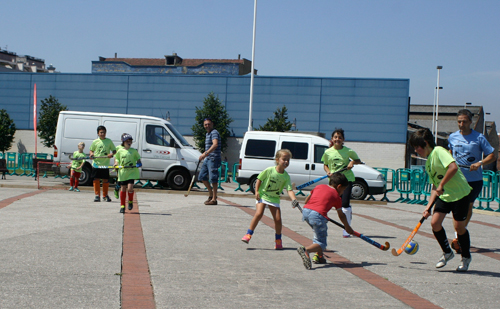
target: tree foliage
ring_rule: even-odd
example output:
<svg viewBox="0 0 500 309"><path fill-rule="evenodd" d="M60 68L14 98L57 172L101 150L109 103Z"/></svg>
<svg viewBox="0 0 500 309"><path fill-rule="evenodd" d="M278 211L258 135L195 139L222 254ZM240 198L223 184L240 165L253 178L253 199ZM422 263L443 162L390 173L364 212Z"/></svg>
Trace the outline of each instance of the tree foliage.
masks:
<svg viewBox="0 0 500 309"><path fill-rule="evenodd" d="M217 95L217 98L212 91L204 99L202 108L196 107L195 123L192 127L192 130L196 148L203 152L205 149L205 143L206 131L203 125L204 119L208 118L212 119L215 129L219 132L221 139L221 150L224 152L227 147L227 141L230 136L229 126L234 121L230 117L225 107Z"/></svg>
<svg viewBox="0 0 500 309"><path fill-rule="evenodd" d="M41 106L37 125L38 135L42 140L43 145L50 148L54 145L56 131L58 118L60 112L67 110L67 106L63 105L59 103L58 99L51 95L47 98L41 100Z"/></svg>
<svg viewBox="0 0 500 309"><path fill-rule="evenodd" d="M6 151L10 149L14 140L14 136L16 131L16 128L13 119L11 119L9 115L5 109L1 109L0 112L0 152L4 153Z"/></svg>
<svg viewBox="0 0 500 309"><path fill-rule="evenodd" d="M292 122L288 121L287 110L285 104L282 108L278 108L274 113L274 118L268 118L266 124L265 122L264 126L258 126L260 127L255 129L255 130L260 131L271 131L284 132L289 131L292 127Z"/></svg>

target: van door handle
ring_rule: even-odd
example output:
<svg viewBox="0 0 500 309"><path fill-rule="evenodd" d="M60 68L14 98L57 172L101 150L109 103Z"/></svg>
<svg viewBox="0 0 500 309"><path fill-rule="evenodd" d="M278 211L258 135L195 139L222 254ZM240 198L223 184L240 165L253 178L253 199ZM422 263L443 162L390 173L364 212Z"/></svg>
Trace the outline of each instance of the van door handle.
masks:
<svg viewBox="0 0 500 309"><path fill-rule="evenodd" d="M311 167L312 170L315 170L315 164L312 164Z"/></svg>
<svg viewBox="0 0 500 309"><path fill-rule="evenodd" d="M306 170L309 170L309 164L306 164L305 167Z"/></svg>
<svg viewBox="0 0 500 309"><path fill-rule="evenodd" d="M151 151L151 149L143 149L144 152L150 153Z"/></svg>

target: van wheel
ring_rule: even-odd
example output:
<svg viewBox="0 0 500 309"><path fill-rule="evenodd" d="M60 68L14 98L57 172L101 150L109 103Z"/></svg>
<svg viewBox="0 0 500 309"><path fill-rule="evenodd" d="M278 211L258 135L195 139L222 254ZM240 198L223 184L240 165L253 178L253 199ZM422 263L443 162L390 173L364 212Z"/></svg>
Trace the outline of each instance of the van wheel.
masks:
<svg viewBox="0 0 500 309"><path fill-rule="evenodd" d="M352 185L351 198L357 200L364 200L366 197L368 193L368 187L364 181L356 180Z"/></svg>
<svg viewBox="0 0 500 309"><path fill-rule="evenodd" d="M174 190L187 190L190 182L189 175L186 171L182 170L175 170L171 172L170 172L167 177L167 182L169 187Z"/></svg>
<svg viewBox="0 0 500 309"><path fill-rule="evenodd" d="M92 184L91 173L91 168L86 164L85 164L82 169L82 171L79 180L80 184L84 186L88 186Z"/></svg>
<svg viewBox="0 0 500 309"><path fill-rule="evenodd" d="M254 195L255 193L255 188L257 180L257 177L253 177L250 182L249 187L250 185L250 190Z"/></svg>

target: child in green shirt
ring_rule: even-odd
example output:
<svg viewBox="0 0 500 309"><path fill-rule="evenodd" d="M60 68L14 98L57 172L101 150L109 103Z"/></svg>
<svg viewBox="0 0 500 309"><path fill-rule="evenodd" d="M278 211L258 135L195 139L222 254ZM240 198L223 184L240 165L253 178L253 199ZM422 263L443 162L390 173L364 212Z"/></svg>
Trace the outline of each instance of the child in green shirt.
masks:
<svg viewBox="0 0 500 309"><path fill-rule="evenodd" d="M81 141L78 145L78 151L74 152L72 157L75 159L81 158L83 159L79 160L73 160L71 165L70 186L69 191L81 192L78 188L79 183L79 179L81 175L83 165L84 165L85 161L83 158L85 158L85 153L84 155L83 151L85 147L85 143Z"/></svg>
<svg viewBox="0 0 500 309"><path fill-rule="evenodd" d="M258 223L261 219L264 213L265 207L268 206L274 220L276 233L275 236L275 249L279 250L283 249L281 236L282 228L280 205L280 195L284 187L286 187L288 194L292 201L296 201L296 197L292 189L289 175L285 170L292 156L291 152L287 149L281 149L276 154L275 158L276 162L276 166L267 168L258 175L255 189L256 207L256 212L245 235L241 240L247 244L250 240Z"/></svg>
<svg viewBox="0 0 500 309"><path fill-rule="evenodd" d="M469 201L468 196L471 190L471 188L449 151L442 147L435 145L433 136L429 129L427 128L418 130L411 135L409 143L421 157L427 158L425 169L429 176L429 181L433 184L430 198L426 208L422 214L426 218L430 216L430 210L435 201L435 207L431 222L432 230L436 239L443 250L442 256L436 265L436 269L443 267L455 256L450 247L442 222L448 213L452 212L455 223L455 227L462 250L462 260L456 270L459 272L464 272L468 270L471 261L470 246L470 236L466 226L466 220L468 215Z"/></svg>
<svg viewBox="0 0 500 309"><path fill-rule="evenodd" d="M133 210L133 204L134 184L135 180L140 178L140 172L138 168L142 166L140 159L140 156L136 149L132 148L133 139L130 134L124 134L122 137L122 148L115 154L115 165L124 166L118 170L118 182L121 186L120 197L121 204L120 213L125 213L125 203L127 192L128 194L128 210Z"/></svg>

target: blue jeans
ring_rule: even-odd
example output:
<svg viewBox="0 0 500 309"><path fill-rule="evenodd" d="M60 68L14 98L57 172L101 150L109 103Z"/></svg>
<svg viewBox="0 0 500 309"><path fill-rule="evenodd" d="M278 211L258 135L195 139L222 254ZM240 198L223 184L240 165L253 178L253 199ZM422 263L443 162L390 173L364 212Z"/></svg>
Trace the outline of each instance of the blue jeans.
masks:
<svg viewBox="0 0 500 309"><path fill-rule="evenodd" d="M198 179L202 181L208 181L211 183L217 183L219 178L218 168L220 167L221 163L221 159L220 157L218 158L205 158L204 160L198 176Z"/></svg>
<svg viewBox="0 0 500 309"><path fill-rule="evenodd" d="M304 208L303 211L303 221L307 222L313 227L314 233L313 243L321 246L322 250L325 250L327 246L327 231L328 227L327 224L328 220L316 211L310 209Z"/></svg>

